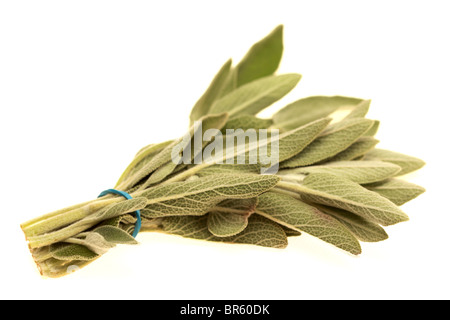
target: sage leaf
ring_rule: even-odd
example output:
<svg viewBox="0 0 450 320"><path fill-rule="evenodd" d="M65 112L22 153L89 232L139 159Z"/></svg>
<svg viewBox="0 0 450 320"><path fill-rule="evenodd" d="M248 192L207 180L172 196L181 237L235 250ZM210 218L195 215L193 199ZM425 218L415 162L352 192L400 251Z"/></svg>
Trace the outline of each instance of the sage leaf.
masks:
<svg viewBox="0 0 450 320"><path fill-rule="evenodd" d="M294 157L280 164L282 168L289 168L309 165L314 164L328 158L332 157L341 152L350 146L372 126L372 121L367 119L350 119L334 125L332 127L327 129L301 152Z"/></svg>
<svg viewBox="0 0 450 320"><path fill-rule="evenodd" d="M385 240L389 237L383 228L377 224L366 219L362 217L341 209L325 206L317 206L321 211L334 217L338 220L359 240L365 242L377 242Z"/></svg>
<svg viewBox="0 0 450 320"><path fill-rule="evenodd" d="M283 26L279 24L271 33L261 40L253 45L236 67L237 73L237 86L239 87L245 84L266 76L272 75L278 68L282 57L283 49Z"/></svg>
<svg viewBox="0 0 450 320"><path fill-rule="evenodd" d="M207 216L195 217L197 216L185 216L167 217L162 219L162 226L164 232L171 234L179 235L188 238L231 243L251 244L261 246L277 248L285 248L287 245L287 238L282 228L277 224L263 217L256 215L252 215L248 221L248 225L242 232L237 235L229 237L217 237L213 235L208 231L207 220Z"/></svg>
<svg viewBox="0 0 450 320"><path fill-rule="evenodd" d="M372 150L365 154L363 160L377 160L392 163L401 167L401 171L397 173L397 176L403 175L414 171L419 169L425 165L424 161L418 158L389 150L381 149L376 148Z"/></svg>
<svg viewBox="0 0 450 320"><path fill-rule="evenodd" d="M214 235L218 237L226 237L235 235L243 231L247 227L248 223L248 217L237 213L224 212L218 211L213 211L208 214L208 230Z"/></svg>
<svg viewBox="0 0 450 320"><path fill-rule="evenodd" d="M140 181L162 166L167 165L167 166L163 173L158 175L157 179L150 179L143 184L140 188L146 188L156 181L161 180L172 172L168 169L175 169L175 166L169 165L167 163L172 163L172 154L174 148L178 148L180 152L189 146L194 147L194 144L191 144L191 140L184 137L181 137L167 146L148 162L139 170L121 184L122 189L126 190L136 185ZM209 115L203 117L199 120L202 124L201 129L201 137L203 137L203 133L207 130L212 128L219 129L219 130L224 126L228 119L228 114L224 113L219 114ZM192 126L189 130L188 137L194 137L195 132L199 132L200 127ZM194 157L195 153L191 153L192 157Z"/></svg>
<svg viewBox="0 0 450 320"><path fill-rule="evenodd" d="M167 141L162 143L156 144L151 144L143 148L138 152L133 160L122 174L116 184L115 188L122 190L121 183L139 170L162 150L172 143L174 141Z"/></svg>
<svg viewBox="0 0 450 320"><path fill-rule="evenodd" d="M59 243L51 246L51 256L56 259L68 261L72 260L89 261L95 259L99 257L99 255L90 250L83 245Z"/></svg>
<svg viewBox="0 0 450 320"><path fill-rule="evenodd" d="M393 164L380 161L339 161L337 162L329 162L324 164L287 170L283 170L282 174L287 174L300 173L304 174L319 173L328 173L342 177L359 184L371 183L384 180L394 176L402 169L398 166Z"/></svg>
<svg viewBox="0 0 450 320"><path fill-rule="evenodd" d="M302 152L307 146L311 144L314 140L325 128L329 123L331 119L329 118L324 118L309 123L305 125L290 131L281 134L279 138L279 152L278 161L282 162L291 158Z"/></svg>
<svg viewBox="0 0 450 320"><path fill-rule="evenodd" d="M274 137L270 136L265 138L259 137L257 143L249 143L244 139L240 139L246 144L245 148L241 148L246 152L242 155L245 157L245 163L249 163L249 157L253 151L258 151L265 147L267 151L267 156L278 163L284 161L293 157L299 153L309 145L324 129L331 120L328 118L324 118L310 123L301 127L283 133ZM236 158L241 155L238 148L242 142L239 142L235 149L234 153L230 156L227 149L226 159L234 158L234 162L239 163ZM265 161L261 158L261 154L257 152L257 164L266 165ZM275 142L278 146L278 153L274 154L275 150L272 147ZM271 163L273 166L275 163Z"/></svg>
<svg viewBox="0 0 450 320"><path fill-rule="evenodd" d="M238 73L236 68L232 68L229 73L227 78L221 91L218 98L221 98L227 95L238 88L237 77L238 77Z"/></svg>
<svg viewBox="0 0 450 320"><path fill-rule="evenodd" d="M257 197L254 198L246 199L226 200L222 202L208 214L208 222L207 220L208 229L212 234L218 237L224 237L236 235L245 229L248 224L248 218L255 210L257 203Z"/></svg>
<svg viewBox="0 0 450 320"><path fill-rule="evenodd" d="M301 76L297 74L283 74L285 75L270 76L256 80L243 86L238 88L215 102L210 109L210 113L214 114L226 112L232 117L239 115L255 115L265 108L269 106L284 96L293 89L300 80Z"/></svg>
<svg viewBox="0 0 450 320"><path fill-rule="evenodd" d="M318 119L327 117L332 113L341 108L358 105L362 101L361 99L338 96L311 96L313 97L304 98L296 101L283 108L273 115L273 120L276 127L291 130Z"/></svg>
<svg viewBox="0 0 450 320"><path fill-rule="evenodd" d="M171 161L164 164L154 171L151 175L146 182L146 185L152 185L158 183L162 181L168 176L172 173L177 166L177 163Z"/></svg>
<svg viewBox="0 0 450 320"><path fill-rule="evenodd" d="M286 235L282 227L268 219L255 214L251 216L248 220L248 225L246 229L237 235L231 237L221 238L223 242L232 243L251 244L259 246L277 248L285 248L288 244Z"/></svg>
<svg viewBox="0 0 450 320"><path fill-rule="evenodd" d="M152 218L179 215L204 215L214 206L226 199L241 199L252 198L274 187L279 180L278 177L271 175L263 175L245 174L225 174L203 177L192 181L176 182L166 185L160 185L149 189L140 195L148 199L148 204L146 208L141 210L141 214L148 218Z"/></svg>
<svg viewBox="0 0 450 320"><path fill-rule="evenodd" d="M370 191L356 183L344 178L334 175L326 173L315 173L307 176L303 181L302 185L299 187L294 184L286 184L284 185L292 190L300 192L303 200L339 208L352 212L365 218L385 226L408 220L408 216L404 213L394 204L377 193Z"/></svg>
<svg viewBox="0 0 450 320"><path fill-rule="evenodd" d="M79 243L83 245L93 252L99 255L103 255L104 254L112 248L115 247L115 244L108 242L103 236L98 233L94 232L89 232L84 240L79 240L77 239ZM69 241L72 239L68 239Z"/></svg>
<svg viewBox="0 0 450 320"><path fill-rule="evenodd" d="M222 174L251 173L256 174L260 173L260 165L256 164L243 164L239 165L229 164L215 164L205 168L199 171L197 174L200 177L209 176L211 175Z"/></svg>
<svg viewBox="0 0 450 320"><path fill-rule="evenodd" d="M254 211L257 205L258 201L257 196L252 198L244 199L228 199L223 201L213 208L213 210L225 212L229 212L238 213L245 216L250 216Z"/></svg>
<svg viewBox="0 0 450 320"><path fill-rule="evenodd" d="M399 179L393 178L395 179L389 179L385 181L364 185L364 187L374 192L375 192L388 199L395 204L399 206L415 198L426 191L424 188L413 183L409 182Z"/></svg>
<svg viewBox="0 0 450 320"><path fill-rule="evenodd" d="M94 232L100 234L107 242L115 244L136 244L138 243L133 236L121 229L117 227L111 226L101 226L95 229L94 228Z"/></svg>
<svg viewBox="0 0 450 320"><path fill-rule="evenodd" d="M100 223L99 226L112 226L117 227L119 226L121 221L123 217L124 216L120 216L116 217L108 219L105 220Z"/></svg>
<svg viewBox="0 0 450 320"><path fill-rule="evenodd" d="M303 202L283 194L272 192L268 192L259 196L256 213L294 230L310 234L337 247L356 255L361 253L361 248L357 240L342 224L332 217L323 213L318 209Z"/></svg>
<svg viewBox="0 0 450 320"><path fill-rule="evenodd" d="M371 137L375 136L378 131L380 123L380 121L378 120L373 120L373 124L371 128L363 135L366 136L371 136Z"/></svg>
<svg viewBox="0 0 450 320"><path fill-rule="evenodd" d="M344 119L364 118L368 112L370 107L371 100L363 100L353 108L350 112Z"/></svg>
<svg viewBox="0 0 450 320"><path fill-rule="evenodd" d="M234 129L243 129L241 130L253 129L257 130L262 129L266 129L270 127L273 123L272 119L264 119L251 115L241 115L229 120L228 121L222 130L222 133L226 133L226 130Z"/></svg>
<svg viewBox="0 0 450 320"><path fill-rule="evenodd" d="M338 161L353 160L364 155L369 151L373 149L380 141L370 136L363 136L357 140L349 147L343 151L330 158L324 161Z"/></svg>
<svg viewBox="0 0 450 320"><path fill-rule="evenodd" d="M215 100L219 98L221 92L230 73L232 63L231 59L225 63L214 78L212 82L204 94L200 98L196 103L192 109L190 115L190 127L195 123L193 122L198 120L202 117L208 114L211 107Z"/></svg>

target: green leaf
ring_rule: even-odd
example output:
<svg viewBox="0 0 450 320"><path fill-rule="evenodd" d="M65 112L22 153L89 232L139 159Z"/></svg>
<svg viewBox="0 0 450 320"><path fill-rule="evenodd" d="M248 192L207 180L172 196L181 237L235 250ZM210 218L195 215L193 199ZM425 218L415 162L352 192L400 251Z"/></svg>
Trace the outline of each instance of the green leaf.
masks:
<svg viewBox="0 0 450 320"><path fill-rule="evenodd" d="M295 156L304 150L307 146L311 144L314 140L325 128L329 123L331 119L329 118L324 118L312 122L307 124L303 126L287 132L281 134L279 138L279 162L287 160Z"/></svg>
<svg viewBox="0 0 450 320"><path fill-rule="evenodd" d="M103 255L104 254L112 248L116 246L114 243L111 243L106 240L103 236L98 233L94 232L89 232L85 238L85 239L81 240L77 239L79 243L83 245L93 252L99 255Z"/></svg>
<svg viewBox="0 0 450 320"><path fill-rule="evenodd" d="M260 195L256 213L285 226L301 232L305 232L346 251L355 254L361 253L361 248L356 238L340 223L332 217L323 213L318 209L303 202L287 195L273 192L268 192Z"/></svg>
<svg viewBox="0 0 450 320"><path fill-rule="evenodd" d="M284 96L293 89L300 80L301 76L297 74L283 74L285 75L270 76L256 80L240 87L215 102L211 108L209 113L218 113L227 112L232 117L239 115L255 115L265 108L269 106Z"/></svg>
<svg viewBox="0 0 450 320"><path fill-rule="evenodd" d="M248 226L248 218L255 210L257 203L257 197L254 198L246 199L226 200L222 202L209 213L207 222L209 231L214 235L218 237L226 237L235 235L243 231Z"/></svg>
<svg viewBox="0 0 450 320"><path fill-rule="evenodd" d="M346 149L331 158L330 158L325 161L339 161L352 160L364 155L369 151L373 149L380 141L370 136L363 136L357 140L350 146Z"/></svg>
<svg viewBox="0 0 450 320"><path fill-rule="evenodd" d="M248 225L242 232L237 235L229 237L217 237L211 234L208 230L207 222L208 216L203 216L199 217L193 216L186 216L166 217L162 219L162 226L164 232L171 234L179 235L188 238L231 243L250 244L268 247L283 248L287 247L287 238L282 228L277 224L265 218L258 215L252 215L248 221Z"/></svg>
<svg viewBox="0 0 450 320"><path fill-rule="evenodd" d="M238 73L236 68L232 68L230 72L220 93L218 98L221 98L225 96L233 91L237 89L238 86L237 81Z"/></svg>
<svg viewBox="0 0 450 320"><path fill-rule="evenodd" d="M382 149L377 148L370 151L364 156L363 160L375 160L388 162L400 166L402 170L396 174L398 176L403 175L419 169L425 165L424 161L418 158L396 152L388 150Z"/></svg>
<svg viewBox="0 0 450 320"><path fill-rule="evenodd" d="M245 216L250 216L254 211L256 207L258 202L258 197L243 199L228 199L223 201L213 208L213 210L227 212L231 212L238 213Z"/></svg>
<svg viewBox="0 0 450 320"><path fill-rule="evenodd" d="M161 167L166 166L162 171L158 173L156 178L149 178L142 186L143 189L155 183L160 181L170 174L170 173L177 167L167 163L173 163L172 158L172 152L174 148L180 149L180 152L190 145L191 139L188 137L193 137L196 131L199 132L200 128L201 127L193 126L189 129L189 133L184 137L177 139L163 149L155 156L137 171L121 184L121 189L126 190L134 186L153 172ZM201 137L203 137L203 133L209 129L215 128L219 130L224 126L228 119L228 114L224 113L219 114L209 115L203 117L199 120L202 124L201 129L202 130ZM191 144L193 148L195 144ZM194 157L193 153L190 154Z"/></svg>
<svg viewBox="0 0 450 320"><path fill-rule="evenodd" d="M399 206L415 198L426 191L424 188L415 184L399 179L388 179L388 180L376 183L365 185L363 186L368 189L379 194L384 197L388 199L395 204Z"/></svg>
<svg viewBox="0 0 450 320"><path fill-rule="evenodd" d="M350 112L344 119L364 118L368 112L370 107L371 100L363 100L353 108Z"/></svg>
<svg viewBox="0 0 450 320"><path fill-rule="evenodd" d="M231 243L251 244L260 246L276 248L285 248L288 244L286 235L283 230L282 227L268 219L255 214L251 216L248 220L248 225L246 229L237 235L230 237L225 238L221 238L224 242Z"/></svg>
<svg viewBox="0 0 450 320"><path fill-rule="evenodd" d="M237 129L247 130L248 129L256 129L254 130L263 129L267 129L272 125L273 121L270 119L264 119L251 115L241 115L229 120L228 121L222 130L222 133L226 133L226 130L232 129L236 130Z"/></svg>
<svg viewBox="0 0 450 320"><path fill-rule="evenodd" d="M225 63L214 78L212 82L206 91L196 103L191 111L190 118L190 126L192 126L194 122L209 113L211 107L215 100L219 98L221 92L230 73L232 61L230 59Z"/></svg>
<svg viewBox="0 0 450 320"><path fill-rule="evenodd" d="M149 145L143 148L138 152L133 160L122 174L115 186L116 189L122 189L121 184L132 175L137 172L147 163L154 157L162 150L172 143L174 141L167 141L162 143Z"/></svg>
<svg viewBox="0 0 450 320"><path fill-rule="evenodd" d="M278 177L271 175L265 175L243 174L225 174L203 177L192 181L176 182L165 185L156 186L145 191L140 195L148 199L148 204L146 208L140 211L144 217L150 218L179 215L204 215L214 206L226 199L241 199L252 198L274 187L279 180Z"/></svg>
<svg viewBox="0 0 450 320"><path fill-rule="evenodd" d="M237 213L224 212L218 211L213 211L208 214L208 230L214 235L218 237L226 237L235 235L243 231L247 227L248 221L248 217Z"/></svg>
<svg viewBox="0 0 450 320"><path fill-rule="evenodd" d="M299 173L303 174L320 173L328 173L342 177L354 182L361 184L371 183L384 180L393 176L402 169L398 166L393 164L380 161L340 161L336 162L329 162L322 165L318 165L287 170L283 170L282 174L292 174Z"/></svg>
<svg viewBox="0 0 450 320"><path fill-rule="evenodd" d="M158 183L162 181L173 172L177 166L178 165L174 162L171 161L164 164L154 171L151 175L146 182L147 185L152 185Z"/></svg>
<svg viewBox="0 0 450 320"><path fill-rule="evenodd" d="M362 101L361 99L338 96L311 96L313 97L304 98L291 103L274 114L273 119L275 127L291 130L318 119L326 117L337 110L341 108L358 105Z"/></svg>
<svg viewBox="0 0 450 320"><path fill-rule="evenodd" d="M372 126L364 135L365 136L371 136L371 137L375 136L378 131L380 123L380 121L378 120L373 120L374 122Z"/></svg>
<svg viewBox="0 0 450 320"><path fill-rule="evenodd" d="M245 84L266 76L272 75L278 68L282 57L283 49L283 26L281 25L276 28L267 36L253 45L244 57L236 67L237 73L237 86L239 87Z"/></svg>
<svg viewBox="0 0 450 320"><path fill-rule="evenodd" d="M113 226L117 227L119 226L121 221L123 218L123 216L119 216L117 217L116 217L102 221L99 225L100 226Z"/></svg>
<svg viewBox="0 0 450 320"><path fill-rule="evenodd" d="M377 224L347 211L341 209L324 206L317 206L321 211L334 217L342 223L355 237L361 241L368 242L377 242L385 240L389 237L383 228Z"/></svg>
<svg viewBox="0 0 450 320"><path fill-rule="evenodd" d="M372 121L367 119L349 119L330 126L317 138L302 151L294 157L280 164L282 168L289 168L310 165L332 157L346 149L350 146L372 126Z"/></svg>
<svg viewBox="0 0 450 320"><path fill-rule="evenodd" d="M99 257L100 256L82 245L74 244L58 243L51 246L51 256L56 259L60 260L64 260L66 261L71 260L90 261Z"/></svg>
<svg viewBox="0 0 450 320"><path fill-rule="evenodd" d="M238 165L232 164L215 164L205 168L201 170L196 174L201 177L219 174L226 174L247 173L251 173L256 174L260 173L260 166L257 164L242 164Z"/></svg>
<svg viewBox="0 0 450 320"><path fill-rule="evenodd" d="M257 143L248 144L247 140L242 139L238 139L234 154L232 151L230 156L227 149L226 159L234 158L234 163L238 163L237 158L243 152L239 152L238 146L245 143L246 145L244 155L246 164L250 163L249 158L253 151L257 151L256 153L257 159L255 159L257 163L266 166L270 164L265 163L269 159L262 159L260 151L264 148L267 150L267 157L272 161L271 166L291 158L298 154L320 134L331 120L328 118L318 120L296 129L272 137L271 135L265 138L259 137ZM278 145L277 150L274 147L274 143Z"/></svg>
<svg viewBox="0 0 450 320"><path fill-rule="evenodd" d="M409 220L407 215L400 210L397 206L377 193L370 191L356 183L332 174L324 173L315 173L307 176L303 181L302 185L298 185L289 183L281 183L284 188L288 188L288 190L300 192L302 198L306 201L313 202L343 209L354 213L379 224L384 225L390 225Z"/></svg>
<svg viewBox="0 0 450 320"><path fill-rule="evenodd" d="M121 229L117 227L111 226L101 226L95 229L94 228L94 232L99 234L108 242L115 244L137 244L138 242L128 233Z"/></svg>

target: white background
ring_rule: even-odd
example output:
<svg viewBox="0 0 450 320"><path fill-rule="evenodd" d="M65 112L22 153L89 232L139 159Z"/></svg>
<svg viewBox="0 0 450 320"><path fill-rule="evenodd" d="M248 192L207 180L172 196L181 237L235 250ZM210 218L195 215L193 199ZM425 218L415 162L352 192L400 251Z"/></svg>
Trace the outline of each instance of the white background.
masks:
<svg viewBox="0 0 450 320"><path fill-rule="evenodd" d="M448 1L190 1L1 1L0 6L0 39L1 229L0 298L51 299L439 299L449 299L449 231L448 144L450 28ZM391 238L381 243L363 244L363 255L353 257L307 235L291 239L287 249L281 250L239 245L209 243L158 234L139 234L140 245L118 247L81 271L60 279L44 279L39 277L18 224L38 215L96 197L99 192L112 186L136 152L144 145L180 136L186 131L190 109L222 64L231 56L237 62L250 46L281 23L285 25L285 54L279 72L297 72L304 75L298 87L264 114L268 115L288 102L314 94L332 95L337 94L373 99L369 117L381 120L379 147L414 155L427 161L427 167L406 178L427 188L426 193L403 207L411 221L386 228Z"/></svg>

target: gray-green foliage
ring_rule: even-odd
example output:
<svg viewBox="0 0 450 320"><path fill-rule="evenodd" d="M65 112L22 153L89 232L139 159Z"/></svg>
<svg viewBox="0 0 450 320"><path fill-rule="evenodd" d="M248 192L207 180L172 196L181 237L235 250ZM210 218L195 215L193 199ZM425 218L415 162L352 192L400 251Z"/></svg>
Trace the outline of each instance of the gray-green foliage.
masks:
<svg viewBox="0 0 450 320"><path fill-rule="evenodd" d="M221 113L225 112L229 113L231 117L242 115L255 115L275 102L280 99L293 89L300 80L301 76L297 74L286 74L282 75L278 75L268 76L254 81L244 85L231 92L225 96L214 102L209 111L210 114Z"/></svg>
<svg viewBox="0 0 450 320"><path fill-rule="evenodd" d="M217 100L221 93L230 73L232 62L230 58L219 71L215 77L206 91L196 103L192 109L190 116L190 126L191 126L204 115L208 114L211 107L215 100Z"/></svg>
<svg viewBox="0 0 450 320"><path fill-rule="evenodd" d="M422 187L407 181L396 178L391 178L384 181L364 185L366 188L379 194L388 199L395 204L400 206L409 201L415 198L424 192L426 190Z"/></svg>
<svg viewBox="0 0 450 320"><path fill-rule="evenodd" d="M399 166L401 169L396 175L398 176L406 174L419 169L425 165L424 161L418 158L396 152L388 150L382 149L374 149L364 154L363 160L376 160L388 162Z"/></svg>
<svg viewBox="0 0 450 320"><path fill-rule="evenodd" d="M278 26L265 38L253 45L241 61L234 66L230 58L220 69L205 92L194 105L190 114L190 125L186 135L166 142L149 144L140 150L120 177L115 188L131 194L131 201L117 195L109 195L52 212L21 225L29 244L32 255L43 275L51 277L63 276L96 260L117 245L138 243L132 235L136 227L138 209L141 213L142 225L141 232L160 232L195 239L226 243L249 244L274 248L285 248L288 243L288 238L308 234L354 255L361 253L361 242L375 242L387 239L388 235L383 227L408 220L408 216L398 207L425 192L423 188L397 177L423 167L424 162L417 158L387 150L375 148L379 141L375 137L381 122L367 118L371 100L340 96L315 96L299 99L282 108L270 118L258 116L259 112L281 99L299 83L300 75L293 73L276 75L283 51L283 26ZM233 146L223 154L219 152L206 159L211 162L197 162L206 151L218 151L213 148L228 139L240 141L240 145ZM264 146L274 162L267 164L259 153L255 160L250 156ZM257 133L257 144L243 138L246 129L265 130ZM214 135L197 143L196 135L202 136L213 129ZM173 161L174 154L187 159L190 163ZM267 174L269 168L279 170ZM132 128L123 128L131 132ZM201 128L196 121L201 121Z"/></svg>
<svg viewBox="0 0 450 320"><path fill-rule="evenodd" d="M354 213L382 225L389 225L408 220L407 215L400 210L397 206L385 198L374 192L370 191L356 183L336 175L328 173L314 173L307 176L303 181L298 190L301 194L302 198L308 201L340 208ZM296 190L296 185L294 184L291 189Z"/></svg>
<svg viewBox="0 0 450 320"><path fill-rule="evenodd" d="M208 228L208 216L197 217L191 216L169 217L162 219L161 223L163 231L167 233L195 239L233 243L251 244L268 247L283 248L287 246L287 237L282 227L275 223L263 217L256 215L252 215L248 220L248 225L242 232L236 235L227 237L218 237L213 235Z"/></svg>
<svg viewBox="0 0 450 320"><path fill-rule="evenodd" d="M303 151L287 161L281 164L282 167L288 168L304 166L314 164L334 156L348 148L372 126L373 122L367 119L361 119L357 118L345 120L336 124L332 125L327 129Z"/></svg>
<svg viewBox="0 0 450 320"><path fill-rule="evenodd" d="M361 101L361 99L338 96L314 96L312 97L304 98L291 103L274 114L273 119L274 122L277 127L289 130L293 129L318 119L326 117L341 108L358 105Z"/></svg>
<svg viewBox="0 0 450 320"><path fill-rule="evenodd" d="M143 197L147 198L147 207L142 210L142 214L148 218L152 218L177 215L203 215L220 202L229 199L245 199L255 197L264 192L269 190L275 186L280 179L276 176L272 175L242 174L220 174L208 176L190 181L176 182L151 188L142 193Z"/></svg>
<svg viewBox="0 0 450 320"><path fill-rule="evenodd" d="M329 162L319 165L310 166L287 170L282 171L283 174L292 174L299 173L303 174L320 173L330 173L347 179L360 184L366 184L384 180L397 174L402 169L398 166L390 163L379 161L337 161L335 162Z"/></svg>
<svg viewBox="0 0 450 320"><path fill-rule="evenodd" d="M208 229L214 236L222 237L233 236L243 231L248 226L248 218L254 212L259 198L255 197L254 198L233 200L233 199L226 200L220 203L209 212L208 217Z"/></svg>
<svg viewBox="0 0 450 320"><path fill-rule="evenodd" d="M300 200L295 199L287 195L274 192L267 192L259 197L259 201L256 212L271 220L294 230L308 233L320 239L336 246L353 254L358 254L362 251L356 238L340 223L332 217L322 212L317 208L306 203Z"/></svg>

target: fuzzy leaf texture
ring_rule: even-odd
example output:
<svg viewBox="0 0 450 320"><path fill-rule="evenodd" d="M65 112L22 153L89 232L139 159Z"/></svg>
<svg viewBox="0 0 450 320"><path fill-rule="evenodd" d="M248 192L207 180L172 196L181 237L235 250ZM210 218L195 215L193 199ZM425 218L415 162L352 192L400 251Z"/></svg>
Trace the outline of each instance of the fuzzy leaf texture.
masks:
<svg viewBox="0 0 450 320"><path fill-rule="evenodd" d="M259 201L256 212L259 214L280 224L300 232L306 232L324 241L353 254L357 254L361 253L361 248L356 238L338 221L332 217L325 214L315 207L286 195L273 192L267 192L259 197Z"/></svg>
<svg viewBox="0 0 450 320"><path fill-rule="evenodd" d="M356 105L361 102L361 99L338 96L314 96L312 97L304 98L291 103L274 114L273 119L276 126L287 130L291 130L308 123L321 118L327 117L338 109Z"/></svg>
<svg viewBox="0 0 450 320"><path fill-rule="evenodd" d="M282 174L288 174L292 172L307 174L316 173L328 173L342 177L359 184L366 184L381 181L394 176L402 169L398 166L393 164L380 161L339 161L335 162L328 162L322 165L317 165L282 171Z"/></svg>
<svg viewBox="0 0 450 320"><path fill-rule="evenodd" d="M379 224L384 225L390 225L409 220L407 215L400 210L397 206L385 198L374 192L368 190L356 183L341 177L327 173L316 173L311 174L306 177L298 190L301 194L302 198L308 201L340 208L354 213ZM292 189L296 189L295 184Z"/></svg>
<svg viewBox="0 0 450 320"><path fill-rule="evenodd" d="M281 164L281 168L289 168L310 165L332 157L341 152L350 146L372 126L373 122L367 119L357 119L349 119L335 124L331 126L326 130L315 140L311 144L295 157Z"/></svg>
<svg viewBox="0 0 450 320"><path fill-rule="evenodd" d="M248 218L254 211L256 207L258 198L254 198L246 199L226 200L222 202L209 213L207 222L209 231L214 235L218 237L224 237L236 235L244 230L248 224Z"/></svg>
<svg viewBox="0 0 450 320"><path fill-rule="evenodd" d="M162 223L163 229L166 233L178 235L188 238L220 242L250 244L261 246L277 248L285 248L287 245L287 238L281 226L263 217L257 215L253 215L249 218L247 228L237 235L229 237L217 237L210 233L208 229L206 216L197 217L193 216L168 217L163 219Z"/></svg>
<svg viewBox="0 0 450 320"><path fill-rule="evenodd" d="M203 215L207 213L209 209L226 199L243 199L252 198L274 187L279 180L277 176L269 175L243 174L222 174L220 175L208 176L188 182L178 182L155 187L145 191L142 196L148 198L148 205L145 209L141 210L141 214L149 218L179 215Z"/></svg>
<svg viewBox="0 0 450 320"><path fill-rule="evenodd" d="M301 76L297 74L283 74L285 75L270 76L256 80L241 87L230 93L214 103L210 110L211 114L227 112L232 117L239 115L255 115L284 96L294 88L300 80Z"/></svg>

